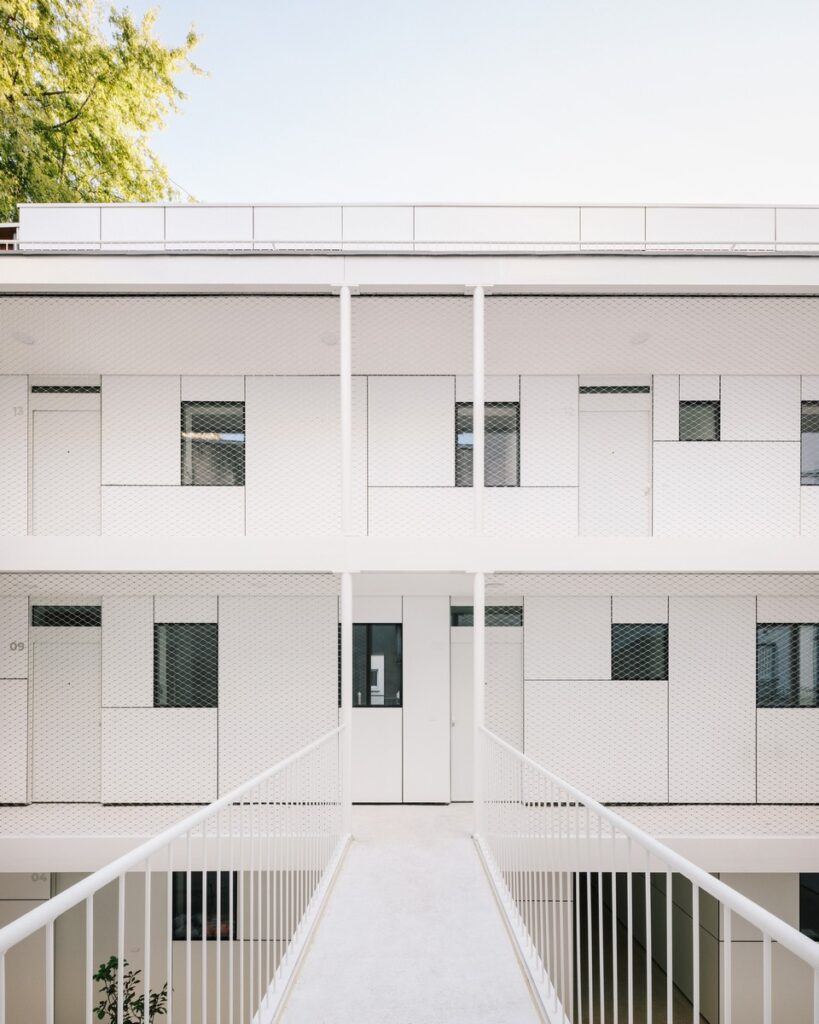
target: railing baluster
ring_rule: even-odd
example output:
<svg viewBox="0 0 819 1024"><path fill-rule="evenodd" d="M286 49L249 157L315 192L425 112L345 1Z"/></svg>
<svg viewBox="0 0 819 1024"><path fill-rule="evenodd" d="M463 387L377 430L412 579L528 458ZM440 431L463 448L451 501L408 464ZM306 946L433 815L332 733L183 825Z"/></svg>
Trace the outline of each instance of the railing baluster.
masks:
<svg viewBox="0 0 819 1024"><path fill-rule="evenodd" d="M46 926L44 935L45 943L45 970L46 974L45 1001L45 1018L46 1024L54 1024L55 997L54 974L54 924L51 920ZM121 978L122 980L121 958L118 973L118 995L119 1019L121 1020L122 991Z"/></svg>
<svg viewBox="0 0 819 1024"><path fill-rule="evenodd" d="M597 875L598 915L598 943L600 1024L605 1024L605 974L604 931L603 886L603 821L597 814L597 845L598 867Z"/></svg>
<svg viewBox="0 0 819 1024"><path fill-rule="evenodd" d="M150 856L145 860L144 885L144 953L143 986L144 999L143 1004L143 1024L150 1024L150 996L151 974L151 883Z"/></svg>
<svg viewBox="0 0 819 1024"><path fill-rule="evenodd" d="M255 928L255 854L254 805L253 796L251 792L249 802L249 850L248 893L249 953L248 976L249 986L249 1002L248 1011L251 1018L255 1011Z"/></svg>
<svg viewBox="0 0 819 1024"><path fill-rule="evenodd" d="M236 809L235 802L229 805L229 831L228 844L230 869L229 874L228 899L229 923L228 966L228 1016L229 1024L234 1024L235 988L234 981L235 959L235 948L237 940L236 926L237 910L235 903L236 896L234 882L235 867L237 863L236 844L236 826L235 821Z"/></svg>
<svg viewBox="0 0 819 1024"><path fill-rule="evenodd" d="M770 935L763 933L763 1024L772 1024L772 952Z"/></svg>
<svg viewBox="0 0 819 1024"><path fill-rule="evenodd" d="M222 810L216 814L216 855L215 862L216 884L216 898L215 917L216 921L215 972L215 1024L221 1024L222 994L221 986L222 962L222 919L221 915L222 903Z"/></svg>
<svg viewBox="0 0 819 1024"><path fill-rule="evenodd" d="M92 1021L94 995L93 988L93 975L94 971L93 950L94 935L93 930L94 908L94 898L92 894L85 901L85 994L86 1016L87 1021Z"/></svg>
<svg viewBox="0 0 819 1024"><path fill-rule="evenodd" d="M581 929L580 892L580 842L580 804L575 800L572 805L574 809L573 816L573 825L574 839L573 848L574 866L572 882L575 941L574 945L575 949L576 963L575 973L577 992L577 1014L578 1024L583 1024L583 974Z"/></svg>
<svg viewBox="0 0 819 1024"><path fill-rule="evenodd" d="M191 830L187 830L186 839L186 868L185 875L186 897L186 913L185 990L186 1024L192 1024L192 854L191 847L192 841Z"/></svg>
<svg viewBox="0 0 819 1024"><path fill-rule="evenodd" d="M692 941L693 949L692 953L693 971L693 1019L695 1024L699 1024L700 1018L700 959L699 952L700 948L699 919L699 887L692 882Z"/></svg>
<svg viewBox="0 0 819 1024"><path fill-rule="evenodd" d="M673 873L667 869L666 876L666 992L667 1007L666 1011L668 1024L672 1024L673 1020Z"/></svg>
<svg viewBox="0 0 819 1024"><path fill-rule="evenodd" d="M174 842L170 841L167 848L166 895L166 965L168 988L167 1015L167 1024L172 1024L173 1018L173 856Z"/></svg>
<svg viewBox="0 0 819 1024"><path fill-rule="evenodd" d="M5 952L0 955L0 1024L6 1024L6 975Z"/></svg>
<svg viewBox="0 0 819 1024"><path fill-rule="evenodd" d="M611 904L612 950L612 964L613 1024L618 1024L619 1018L619 976L617 898L617 830L613 825L611 830L612 846Z"/></svg>
<svg viewBox="0 0 819 1024"><path fill-rule="evenodd" d="M202 823L202 841L201 845L202 867L201 873L202 895L201 930L200 942L201 954L200 980L201 986L201 1005L200 1014L202 1022L207 1022L208 950L208 898L207 893L208 889L207 864L207 832L206 823Z"/></svg>
<svg viewBox="0 0 819 1024"><path fill-rule="evenodd" d="M723 1024L732 1024L733 1018L732 977L732 912L730 908L723 904L723 935L724 957L724 976L723 980L724 1000L724 1019Z"/></svg>
<svg viewBox="0 0 819 1024"><path fill-rule="evenodd" d="M588 977L588 1009L589 1024L594 1024L594 970L592 924L592 904L590 858L591 851L590 846L590 819L588 806L586 807L584 824L585 830L585 839L584 844L586 859L586 910Z"/></svg>
<svg viewBox="0 0 819 1024"><path fill-rule="evenodd" d="M645 856L645 883L644 887L645 897L645 952L646 974L646 1024L652 1024L653 1011L652 974L653 961L652 956L652 937L651 930L652 926L651 913L651 853L646 849Z"/></svg>
<svg viewBox="0 0 819 1024"><path fill-rule="evenodd" d="M125 949L125 889L126 873L121 873L118 880L117 944L117 957L118 961L117 972L117 1021L123 1021L124 997ZM52 944L52 960L53 958L53 942ZM52 963L52 977L53 975L53 961Z"/></svg>
<svg viewBox="0 0 819 1024"><path fill-rule="evenodd" d="M245 1024L245 995L244 972L245 950L246 941L245 936L245 883L244 860L245 854L244 831L244 798L241 798L238 805L239 823L239 864L238 881L239 885L238 900L239 934L238 940L239 966L239 1024Z"/></svg>
<svg viewBox="0 0 819 1024"><path fill-rule="evenodd" d="M627 989L628 1011L628 1024L634 1024L634 1004L633 1000L634 988L634 961L633 912L632 861L632 842L630 836L627 841L626 892L627 908Z"/></svg>
<svg viewBox="0 0 819 1024"><path fill-rule="evenodd" d="M266 953L265 992L265 1005L269 1007L269 999L271 979L271 957L272 923L271 911L272 905L271 882L271 804L270 800L271 780L268 778L266 788L266 926L267 932Z"/></svg>

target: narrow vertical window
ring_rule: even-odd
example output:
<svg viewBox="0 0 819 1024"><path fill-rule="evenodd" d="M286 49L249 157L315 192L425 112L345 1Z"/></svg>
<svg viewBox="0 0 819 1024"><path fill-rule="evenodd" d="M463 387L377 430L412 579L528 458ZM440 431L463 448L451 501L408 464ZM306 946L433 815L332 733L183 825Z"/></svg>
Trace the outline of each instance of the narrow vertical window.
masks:
<svg viewBox="0 0 819 1024"><path fill-rule="evenodd" d="M802 486L819 485L819 402L803 401L801 408L801 482Z"/></svg>
<svg viewBox="0 0 819 1024"><path fill-rule="evenodd" d="M487 402L485 406L485 486L490 487L519 487L519 403L507 402ZM456 486L470 487L473 483L473 403L459 402L456 406L456 445L455 456Z"/></svg>
<svg viewBox="0 0 819 1024"><path fill-rule="evenodd" d="M197 486L243 486L245 479L245 407L243 402L183 402L181 408L181 484Z"/></svg>

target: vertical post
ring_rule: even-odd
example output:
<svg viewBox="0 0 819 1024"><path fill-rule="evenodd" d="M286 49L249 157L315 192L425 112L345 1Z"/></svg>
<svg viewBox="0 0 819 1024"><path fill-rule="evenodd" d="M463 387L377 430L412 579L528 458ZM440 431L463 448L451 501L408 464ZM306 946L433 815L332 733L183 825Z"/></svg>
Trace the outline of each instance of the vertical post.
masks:
<svg viewBox="0 0 819 1024"><path fill-rule="evenodd" d="M353 672L353 603L352 576L350 572L341 572L341 647L342 653L341 676L341 722L343 726L342 737L342 776L343 832L348 835L351 833L352 781L352 694Z"/></svg>
<svg viewBox="0 0 819 1024"><path fill-rule="evenodd" d="M351 295L349 286L341 286L340 297L340 320L339 363L341 448L341 519L342 533L346 535L353 532L352 480L352 390L351 367Z"/></svg>
<svg viewBox="0 0 819 1024"><path fill-rule="evenodd" d="M473 457L472 477L473 483L473 530L476 535L481 535L484 530L485 437L485 346L484 342L485 304L484 287L476 286L473 295L473 401L472 405Z"/></svg>
<svg viewBox="0 0 819 1024"><path fill-rule="evenodd" d="M480 816L482 758L481 754L483 741L481 730L484 724L485 684L485 575L481 572L476 572L473 581L473 715L474 723L473 752L473 792L475 827L476 835L480 832Z"/></svg>

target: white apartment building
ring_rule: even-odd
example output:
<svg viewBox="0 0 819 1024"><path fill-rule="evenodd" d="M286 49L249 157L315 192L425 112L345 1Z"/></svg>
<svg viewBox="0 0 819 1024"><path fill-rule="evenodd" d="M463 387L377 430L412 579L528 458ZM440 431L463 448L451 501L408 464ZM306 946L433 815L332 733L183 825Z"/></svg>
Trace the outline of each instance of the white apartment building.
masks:
<svg viewBox="0 0 819 1024"><path fill-rule="evenodd" d="M89 1020L89 968L123 952L160 987L170 980L173 1018L277 1020L287 1007L263 996L272 977L288 995L287 949L299 964L351 831L345 805L476 805L478 841L528 973L537 1011L547 1021L620 1019L691 1020L799 1024L819 1017L819 865L819 209L780 207L165 206L22 206L13 247L0 255L0 926L38 909L41 929L5 951L0 1022ZM147 851L139 870L123 867L71 904L70 886L211 804L216 814ZM665 844L678 861L624 831L632 827ZM262 773L246 802L229 794Z"/></svg>

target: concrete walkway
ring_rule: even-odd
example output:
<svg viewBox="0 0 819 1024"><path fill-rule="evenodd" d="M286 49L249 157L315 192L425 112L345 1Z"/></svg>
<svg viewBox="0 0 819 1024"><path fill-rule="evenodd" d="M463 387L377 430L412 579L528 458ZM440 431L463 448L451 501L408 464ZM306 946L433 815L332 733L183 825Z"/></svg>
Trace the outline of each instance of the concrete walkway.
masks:
<svg viewBox="0 0 819 1024"><path fill-rule="evenodd" d="M355 836L284 1013L285 1024L528 1024L539 1020L470 835L471 806L455 805L448 807L354 807L353 830Z"/></svg>

